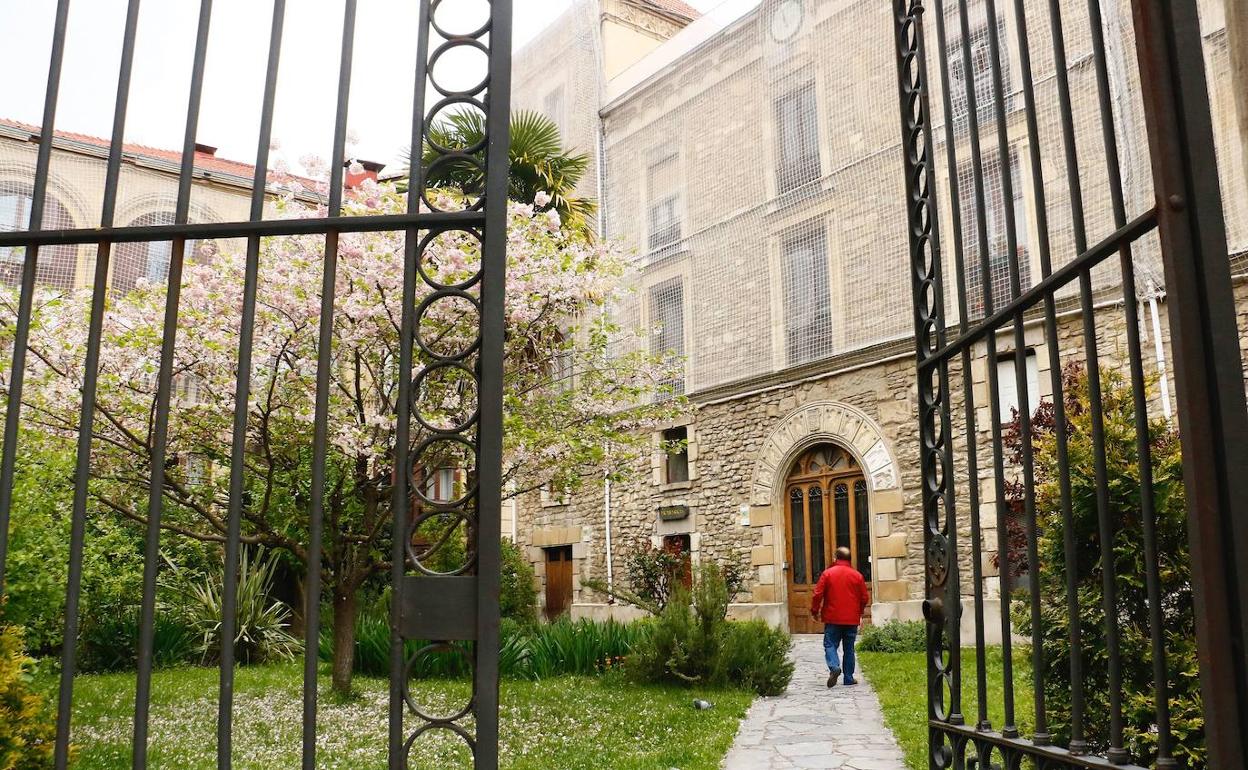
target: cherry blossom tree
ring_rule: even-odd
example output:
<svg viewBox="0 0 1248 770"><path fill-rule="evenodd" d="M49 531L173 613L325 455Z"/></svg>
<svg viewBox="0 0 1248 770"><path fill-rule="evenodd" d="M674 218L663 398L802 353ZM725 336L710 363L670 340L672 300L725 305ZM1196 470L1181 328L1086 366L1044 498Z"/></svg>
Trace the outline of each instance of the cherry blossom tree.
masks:
<svg viewBox="0 0 1248 770"><path fill-rule="evenodd" d="M647 446L649 430L681 407L680 400L663 397L668 365L635 342L637 331L613 327L607 311L626 287L630 261L609 245L561 227L558 213L535 205L511 203L508 218L508 279L506 305L504 471L508 494L519 495L549 484L564 486L620 473ZM333 610L333 686L340 691L350 687L358 597L367 579L388 569L396 416L404 244L403 232L341 234L336 274L322 572ZM280 550L307 568L310 485L324 241L319 236L263 238L261 247L242 501L242 543ZM220 544L226 540L235 389L245 256L241 243L225 242L184 270L173 371L175 388L170 417L161 527L182 536ZM101 350L90 490L93 511L146 523L158 369L165 307L165 286L141 283L132 293L108 298ZM23 417L29 428L67 441L77 433L91 290L38 298L30 335ZM464 424L477 409L475 386L468 370L443 365L428 372L413 395L412 448L429 436L428 427ZM438 284L463 286L470 296L479 292L480 241L470 232L449 231L432 238L421 259L422 272ZM416 332L426 348L442 355L472 347L478 317L472 301L451 298L432 303ZM466 460L450 445L441 454L424 452L409 478L427 495L456 496L464 483ZM344 215L401 214L406 201L390 186L368 182L347 197ZM465 540L461 518L432 516L414 532L413 541L431 550ZM0 334L11 344L17 296L11 291L0 300ZM323 216L288 199L278 205L282 216ZM432 361L417 344L416 370Z"/></svg>

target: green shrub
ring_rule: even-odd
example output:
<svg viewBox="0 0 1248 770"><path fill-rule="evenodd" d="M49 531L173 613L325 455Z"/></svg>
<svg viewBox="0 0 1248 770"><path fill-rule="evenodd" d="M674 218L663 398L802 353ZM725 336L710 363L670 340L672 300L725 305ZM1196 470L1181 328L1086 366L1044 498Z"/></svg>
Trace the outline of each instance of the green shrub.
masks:
<svg viewBox="0 0 1248 770"><path fill-rule="evenodd" d="M565 618L547 625L522 623L512 618L504 618L500 627L500 673L505 677L535 679L566 674L593 675L617 666L629 655L644 631L641 624L624 624L611 620L602 623L583 619L575 622ZM390 663L389 596L384 594L376 600L363 606L357 618L355 664L356 672L374 676L388 676ZM470 672L470 645L455 643L450 649L431 651L413 662L412 676L416 678L439 678L467 676ZM323 630L318 653L322 660L329 660L332 647L328 630ZM409 658L429 643L421 640L406 640L405 659Z"/></svg>
<svg viewBox="0 0 1248 770"><path fill-rule="evenodd" d="M79 669L85 673L131 670L136 667L141 614L141 607L134 606L120 609L114 613L88 616L84 621L79 638ZM153 631L153 660L156 666L169 666L193 662L201 659L199 639L195 629L178 613L157 611L154 618Z"/></svg>
<svg viewBox="0 0 1248 770"><path fill-rule="evenodd" d="M45 707L44 698L30 689L30 660L24 653L20 628L3 624L0 628L0 770L39 770L52 767L55 730L54 717Z"/></svg>
<svg viewBox="0 0 1248 770"><path fill-rule="evenodd" d="M1067 564L1052 404L1045 402L1035 416L1036 497L1043 670L1036 673L1043 680L1050 728L1057 743L1068 742L1071 705L1069 619L1066 602L1067 572L1073 569L1078 595L1086 714L1109 714L1108 663L1102 588L1103 565L1098 525L1088 377L1084 370L1071 366L1063 374L1068 433L1068 453L1076 563ZM1141 514L1141 484L1135 444L1134 407L1131 388L1117 371L1101 370L1101 385L1109 509L1115 533L1110 567L1115 578L1121 663L1125 746L1139 765L1152 766L1156 755L1152 658ZM1162 419L1148 423L1148 445L1151 450L1161 604L1165 608L1164 635L1174 754L1181 767L1205 767L1205 737L1201 703L1180 446L1176 431ZM1109 740L1107 719L1086 719L1085 737L1095 751L1105 750ZM1018 633L1031 635L1030 612L1015 613ZM1019 448L1017 421L1007 435L1011 446Z"/></svg>
<svg viewBox="0 0 1248 770"><path fill-rule="evenodd" d="M236 601L234 650L235 660L243 664L292 659L302 650L302 643L287 630L291 610L285 603L271 598L273 578L278 562L261 548L254 551L247 549L241 554L236 592ZM162 608L167 612L184 619L198 635L198 650L203 661L218 659L223 642L221 635L223 619L223 575L211 576L200 580L188 579L178 567L171 565L163 587L178 599L177 603Z"/></svg>
<svg viewBox="0 0 1248 770"><path fill-rule="evenodd" d="M729 589L717 565L707 563L699 569L692 593L678 584L664 609L648 624L628 662L628 671L640 681L747 687L763 695L783 692L791 678L794 667L788 659L789 637L783 630L771 628L764 622L732 623L726 619Z"/></svg>
<svg viewBox="0 0 1248 770"><path fill-rule="evenodd" d="M514 675L538 679L561 674L593 675L619 665L632 651L643 629L613 621L597 622L586 619L575 621L562 618L553 623L534 628L526 639L529 650L527 669L514 670Z"/></svg>
<svg viewBox="0 0 1248 770"><path fill-rule="evenodd" d="M863 651L897 653L910 652L924 652L926 648L926 627L924 621L900 621L892 620L879 625L866 625L861 628L855 648Z"/></svg>
<svg viewBox="0 0 1248 770"><path fill-rule="evenodd" d="M501 543L502 549L500 605L502 617L529 625L537 623L537 593L533 566L524 556L519 546L504 538Z"/></svg>
<svg viewBox="0 0 1248 770"><path fill-rule="evenodd" d="M788 655L791 645L791 638L787 632L762 620L756 619L748 621L731 622L727 624L716 680L749 689L760 695L769 696L782 694L792 679L794 664Z"/></svg>

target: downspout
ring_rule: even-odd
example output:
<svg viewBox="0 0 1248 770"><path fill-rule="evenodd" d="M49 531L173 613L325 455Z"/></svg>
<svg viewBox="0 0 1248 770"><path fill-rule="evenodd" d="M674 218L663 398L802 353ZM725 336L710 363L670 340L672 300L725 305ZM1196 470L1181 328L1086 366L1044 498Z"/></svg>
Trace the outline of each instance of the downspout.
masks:
<svg viewBox="0 0 1248 770"><path fill-rule="evenodd" d="M606 177L605 146L605 123L600 106L594 110L597 118L596 145L598 216L598 235L600 240L605 240L607 236L605 196ZM604 474L604 519L607 598L608 604L614 604L615 600L610 591L613 587L613 558L611 516L611 480L609 471ZM596 96L600 105L602 97L602 85L599 81ZM601 63L597 72L600 78L603 71ZM605 318L606 312L605 306L603 312Z"/></svg>
<svg viewBox="0 0 1248 770"><path fill-rule="evenodd" d="M606 580L608 591L607 600L608 604L614 604L614 598L609 592L613 587L613 568L611 522L611 480L608 473L604 477L604 512L605 534L606 568Z"/></svg>
<svg viewBox="0 0 1248 770"><path fill-rule="evenodd" d="M1150 280L1150 288L1148 296L1157 365L1162 401L1163 414L1168 422L1172 419L1172 413L1164 349L1161 333L1157 299L1159 292L1156 286Z"/></svg>

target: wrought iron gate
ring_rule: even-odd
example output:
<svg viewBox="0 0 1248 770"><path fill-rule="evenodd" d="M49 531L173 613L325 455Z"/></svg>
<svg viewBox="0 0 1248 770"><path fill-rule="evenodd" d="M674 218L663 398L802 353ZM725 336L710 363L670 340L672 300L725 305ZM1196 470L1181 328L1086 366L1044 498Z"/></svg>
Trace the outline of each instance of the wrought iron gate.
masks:
<svg viewBox="0 0 1248 770"><path fill-rule="evenodd" d="M1177 767L1168 674L1167 608L1162 603L1148 398L1136 304L1136 255L1158 245L1165 279L1176 383L1208 767L1248 767L1248 588L1243 567L1248 553L1248 415L1195 0L1131 0L1130 7L1152 178L1153 205L1131 213L1124 198L1101 0L1088 0L1084 25L1061 19L1070 2L1014 0L1009 24L999 23L995 0L977 2L989 20L977 38L968 25L968 0L893 0L915 317L927 585L929 766L1070 768L1153 763L1157 767ZM1138 475L1139 507L1122 521L1111 513L1101 375L1106 344L1097 337L1110 307L1120 308L1134 436L1131 464ZM1124 740L1123 666L1116 587L1126 578L1144 585L1152 682L1147 707L1152 756L1141 758ZM1030 288L1020 277L1020 228L1014 208L1004 205L1004 259L991 256L986 195L986 166L1010 169L1012 137L1025 136L1041 276ZM1069 392L1063 392L1062 358L1078 358L1086 372L1093 496L1099 556L1090 567L1079 560L1073 532ZM1057 129L1067 177L1058 199L1068 199L1075 253L1052 255L1044 173L1061 162L1042 163L1032 56L1056 59ZM1079 140L1067 77L1066 40L1089 35L1097 101L1093 120L1105 159L1104 168L1080 166L1090 148ZM1053 466L1046 511L1038 511L1035 438L1028 399L1027 346L1047 348ZM991 714L987 702L985 532L995 528L1004 684L1002 711ZM1016 715L1012 644L1016 630L1009 610L1011 558L1021 559L1030 587L1017 609L1030 633L1032 684L1020 688L1035 710ZM1047 534L1061 539L1064 597L1040 596L1040 517L1056 522ZM1083 644L1079 580L1098 569L1103 650ZM1114 232L1089 244L1083 193L1093 183L1107 184ZM1069 660L1045 660L1041 599L1058 600L1057 618L1069 629ZM1008 351L1020 410L1009 437L999 411L998 344ZM1139 527L1144 574L1115 574L1114 542L1120 527ZM973 611L975 713L963 715L963 592ZM1106 714L1089 710L1086 675L1095 657L1106 666ZM1032 50L1027 25L1041 10L1048 16L1051 50ZM1060 671L1064 710L1059 723L1045 705L1052 671ZM1092 279L1115 254L1119 258L1116 300ZM1012 173L1000 179L1004 201L1014 200ZM987 402L988 438L984 433L976 398ZM1003 84L1006 65L1019 68L1012 89ZM947 324L946 297L955 302L957 323ZM1010 549L1011 520L1025 546ZM1007 26L1014 31L1014 56L1006 56ZM1032 720L1029 735L1019 728L1020 717Z"/></svg>
<svg viewBox="0 0 1248 770"><path fill-rule="evenodd" d="M323 233L325 240L311 479L304 638L318 640L328 421L335 282L339 234L374 230L405 233L396 432L393 450L391 671L389 701L389 768L408 768L411 745L431 730L451 731L470 746L476 769L497 768L502 363L511 35L511 0L489 0L487 17L472 29L457 29L438 11L457 4L451 0L420 0L418 28L393 36L417 48L411 143L414 152L404 215L343 216L344 165L357 0L345 0L326 216L295 219L263 218L278 69L287 2L274 0L266 69L256 73L264 88L249 220L190 224L189 215L199 113L205 73L213 0L200 0L174 225L114 226L140 0L128 0L100 228L44 231L43 225L70 0L58 0L28 230L0 233L0 246L25 248L0 474L0 586L2 590L14 482L26 358L40 249L67 244L97 245L79 427L66 614L55 752L56 767L68 766L84 535L102 327L111 255L116 244L172 241L151 454L149 510L134 719L133 768L146 768L158 551L180 291L188 239L247 238L247 256L238 352L229 497L222 639L234 638L234 608L244 496L243 466L261 237ZM450 210L426 190L419 152L436 117L455 107L481 111L486 136L473 147L444 147L432 142L438 166L474 167L483 180L462 210ZM430 714L409 694L408 672L416 657L447 648L470 651L474 683L470 700L452 714ZM448 367L462 372L477 390L477 409L461 425L428 424L418 410L424 379ZM437 283L422 267L422 253L435 237L449 231L466 233L482 242L482 269L470 279L452 286ZM419 321L434 303L451 299L469 302L479 316L477 339L464 349L448 352L420 338ZM467 556L450 574L436 572L422 562L427 553L413 545L412 531L428 516L450 517L467 527ZM428 495L409 471L439 442L461 446L466 491L455 501ZM221 649L217 746L218 768L231 767L234 672L234 649L227 643ZM306 644L303 696L303 768L316 767L318 644ZM476 85L461 91L440 82L435 62L458 48L485 54L487 73ZM439 642L405 658L405 639L435 639ZM436 101L426 99L428 86L437 91Z"/></svg>

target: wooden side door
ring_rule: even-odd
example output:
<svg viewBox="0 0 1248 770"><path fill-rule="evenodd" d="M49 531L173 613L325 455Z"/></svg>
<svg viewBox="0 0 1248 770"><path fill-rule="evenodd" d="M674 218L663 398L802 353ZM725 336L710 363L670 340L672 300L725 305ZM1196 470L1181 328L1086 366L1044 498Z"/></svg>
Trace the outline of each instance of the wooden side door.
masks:
<svg viewBox="0 0 1248 770"><path fill-rule="evenodd" d="M546 592L545 615L548 620L554 620L570 611L573 593L572 576L572 546L559 546L545 549L546 557Z"/></svg>

